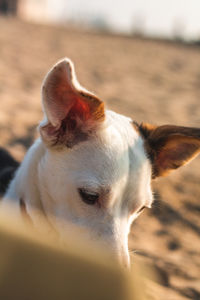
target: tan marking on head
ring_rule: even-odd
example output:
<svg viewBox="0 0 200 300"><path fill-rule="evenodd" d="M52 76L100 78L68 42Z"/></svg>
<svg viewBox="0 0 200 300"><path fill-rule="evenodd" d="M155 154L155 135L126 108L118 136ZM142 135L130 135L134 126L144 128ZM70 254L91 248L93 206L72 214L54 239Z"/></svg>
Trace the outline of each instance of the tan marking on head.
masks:
<svg viewBox="0 0 200 300"><path fill-rule="evenodd" d="M144 139L144 144L146 152L152 162L153 168L153 172L152 177L164 176L168 174L171 170L176 169L192 160L200 151L200 129L196 128L184 127L176 126L172 125L156 126L149 124L142 123L139 127L140 132Z"/></svg>
<svg viewBox="0 0 200 300"><path fill-rule="evenodd" d="M139 126L137 122L133 120L132 119L132 123L131 123L134 129L139 133L140 133Z"/></svg>

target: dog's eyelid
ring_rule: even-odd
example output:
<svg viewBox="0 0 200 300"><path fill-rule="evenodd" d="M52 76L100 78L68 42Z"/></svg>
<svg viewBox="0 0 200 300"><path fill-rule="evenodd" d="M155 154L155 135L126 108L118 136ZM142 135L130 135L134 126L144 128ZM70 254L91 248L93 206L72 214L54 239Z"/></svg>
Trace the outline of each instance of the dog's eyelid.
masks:
<svg viewBox="0 0 200 300"><path fill-rule="evenodd" d="M77 189L82 189L89 194L93 194L106 195L110 193L110 187L107 186L97 181L91 183L91 182L80 180L82 181L79 181L77 185L76 184Z"/></svg>
<svg viewBox="0 0 200 300"><path fill-rule="evenodd" d="M93 205L97 203L99 199L99 193L91 192L90 192L83 188L79 188L78 191L81 198L83 202L89 205Z"/></svg>
<svg viewBox="0 0 200 300"><path fill-rule="evenodd" d="M100 194L99 188L86 186L84 185L85 186L80 186L78 189L78 190L82 190L86 193L91 195L95 195Z"/></svg>
<svg viewBox="0 0 200 300"><path fill-rule="evenodd" d="M79 189L79 188L83 189L89 193L99 193L101 190L101 186L100 182L97 181L92 178L94 180L90 180L90 177L89 177L85 180L81 178L75 180L77 181L76 185L76 188Z"/></svg>

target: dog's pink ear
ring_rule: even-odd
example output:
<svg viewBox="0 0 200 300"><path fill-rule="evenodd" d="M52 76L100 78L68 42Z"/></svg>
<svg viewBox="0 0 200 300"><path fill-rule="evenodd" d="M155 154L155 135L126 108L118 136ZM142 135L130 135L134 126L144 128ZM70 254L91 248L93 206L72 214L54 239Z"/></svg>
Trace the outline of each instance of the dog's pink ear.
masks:
<svg viewBox="0 0 200 300"><path fill-rule="evenodd" d="M140 124L139 128L145 140L146 150L152 162L153 166L153 178L167 175L170 170L176 169L192 160L200 151L200 129L196 128L182 127L170 125L166 125L158 127L147 124Z"/></svg>
<svg viewBox="0 0 200 300"><path fill-rule="evenodd" d="M64 59L56 64L47 75L44 81L42 89L42 94L44 110L46 114L48 123L40 126L40 132L44 141L51 145L65 144L66 146L71 147L76 143L87 138L98 125L98 124L104 120L104 103L93 94L82 87L80 85L77 80L72 62L68 59Z"/></svg>

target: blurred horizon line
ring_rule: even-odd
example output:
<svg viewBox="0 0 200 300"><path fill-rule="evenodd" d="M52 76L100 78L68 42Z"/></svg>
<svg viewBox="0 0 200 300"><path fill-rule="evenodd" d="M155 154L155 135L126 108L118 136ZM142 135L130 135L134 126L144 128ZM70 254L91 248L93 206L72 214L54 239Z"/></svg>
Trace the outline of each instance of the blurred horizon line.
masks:
<svg viewBox="0 0 200 300"><path fill-rule="evenodd" d="M20 18L32 22L52 24L59 24L63 25L71 23L77 26L83 26L87 28L92 28L104 31L129 35L136 35L154 38L175 39L187 41L196 40L200 40L200 24L198 10L200 11L200 2L197 0L191 0L189 4L185 2L183 6L182 0L168 0L167 3L159 0L151 0L151 3L148 3L144 0L135 0L133 5L132 0L124 0L122 4L117 1L114 4L113 0L103 0L97 3L91 0L40 0L0 0L0 13L6 12L17 15Z"/></svg>

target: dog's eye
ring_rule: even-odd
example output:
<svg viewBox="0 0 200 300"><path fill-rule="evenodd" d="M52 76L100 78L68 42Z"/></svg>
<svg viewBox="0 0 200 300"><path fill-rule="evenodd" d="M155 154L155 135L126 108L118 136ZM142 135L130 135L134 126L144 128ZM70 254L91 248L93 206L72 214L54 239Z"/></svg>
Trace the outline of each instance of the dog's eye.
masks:
<svg viewBox="0 0 200 300"><path fill-rule="evenodd" d="M147 206L144 206L140 208L137 213L141 213L146 207Z"/></svg>
<svg viewBox="0 0 200 300"><path fill-rule="evenodd" d="M80 196L83 201L84 202L89 205L93 205L97 202L99 198L99 194L97 193L93 193L89 192L82 188L79 188L78 191Z"/></svg>

